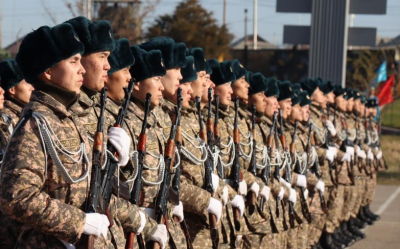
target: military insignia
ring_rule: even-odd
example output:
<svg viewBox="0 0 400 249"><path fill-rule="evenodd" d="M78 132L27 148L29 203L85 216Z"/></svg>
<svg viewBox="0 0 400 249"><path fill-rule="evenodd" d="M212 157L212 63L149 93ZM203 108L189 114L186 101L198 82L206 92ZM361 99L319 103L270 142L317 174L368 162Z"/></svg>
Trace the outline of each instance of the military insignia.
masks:
<svg viewBox="0 0 400 249"><path fill-rule="evenodd" d="M164 67L164 64L162 60L161 61L161 66Z"/></svg>
<svg viewBox="0 0 400 249"><path fill-rule="evenodd" d="M193 69L194 71L195 69L195 64L192 65Z"/></svg>
<svg viewBox="0 0 400 249"><path fill-rule="evenodd" d="M109 33L110 38L112 38L112 34L110 30Z"/></svg>
<svg viewBox="0 0 400 249"><path fill-rule="evenodd" d="M360 96L360 94L361 93L357 92L357 96Z"/></svg>
<svg viewBox="0 0 400 249"><path fill-rule="evenodd" d="M230 71L233 72L232 68L230 66Z"/></svg>
<svg viewBox="0 0 400 249"><path fill-rule="evenodd" d="M307 99L311 99L310 98L307 94L306 97Z"/></svg>
<svg viewBox="0 0 400 249"><path fill-rule="evenodd" d="M342 95L346 96L347 94L347 92L343 92L345 93Z"/></svg>
<svg viewBox="0 0 400 249"><path fill-rule="evenodd" d="M78 36L75 34L74 33L74 38L79 42L80 41Z"/></svg>
<svg viewBox="0 0 400 249"><path fill-rule="evenodd" d="M243 65L239 63L239 65L242 69L243 67Z"/></svg>
<svg viewBox="0 0 400 249"><path fill-rule="evenodd" d="M292 89L293 88L289 87L289 91L292 91Z"/></svg>
<svg viewBox="0 0 400 249"><path fill-rule="evenodd" d="M207 60L208 59L204 58L204 61L207 62Z"/></svg>
<svg viewBox="0 0 400 249"><path fill-rule="evenodd" d="M298 97L296 93L293 95L296 97Z"/></svg>
<svg viewBox="0 0 400 249"><path fill-rule="evenodd" d="M64 140L60 140L60 143L66 148L76 148L80 146L80 140L78 139L68 139Z"/></svg>

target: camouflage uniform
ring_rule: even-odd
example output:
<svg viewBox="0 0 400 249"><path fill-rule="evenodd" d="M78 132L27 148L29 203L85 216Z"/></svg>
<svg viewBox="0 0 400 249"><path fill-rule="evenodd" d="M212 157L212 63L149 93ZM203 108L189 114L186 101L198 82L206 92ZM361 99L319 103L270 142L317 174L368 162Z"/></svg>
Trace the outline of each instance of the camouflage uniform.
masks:
<svg viewBox="0 0 400 249"><path fill-rule="evenodd" d="M160 183L163 179L164 155L165 144L169 136L169 131L171 122L169 116L164 114L160 107L158 106L151 109L148 116L146 132L146 154L144 160L144 166L142 174L142 179L143 179L141 192L140 207L144 209L151 218L155 218L154 213L154 202L159 190ZM132 98L128 108L127 120L130 133L132 137L134 145L134 148L137 148L138 139L140 134L144 116L144 105L142 101ZM169 246L175 245L178 248L186 248L186 240L179 224L175 223L172 217L172 210L173 206L169 202L167 216L168 218Z"/></svg>

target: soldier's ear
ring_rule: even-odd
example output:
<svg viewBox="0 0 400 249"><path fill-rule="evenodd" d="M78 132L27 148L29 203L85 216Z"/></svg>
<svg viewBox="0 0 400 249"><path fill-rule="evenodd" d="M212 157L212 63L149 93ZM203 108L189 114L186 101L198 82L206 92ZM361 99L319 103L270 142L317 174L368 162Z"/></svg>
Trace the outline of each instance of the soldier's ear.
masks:
<svg viewBox="0 0 400 249"><path fill-rule="evenodd" d="M44 73L42 73L41 77L48 81L50 81L52 78L52 73L51 69L47 69Z"/></svg>
<svg viewBox="0 0 400 249"><path fill-rule="evenodd" d="M9 95L10 94L11 95L15 95L16 89L15 91L15 86L14 86L12 87L8 90Z"/></svg>
<svg viewBox="0 0 400 249"><path fill-rule="evenodd" d="M140 81L138 82L134 85L134 90L139 91L140 89L140 84L141 82Z"/></svg>

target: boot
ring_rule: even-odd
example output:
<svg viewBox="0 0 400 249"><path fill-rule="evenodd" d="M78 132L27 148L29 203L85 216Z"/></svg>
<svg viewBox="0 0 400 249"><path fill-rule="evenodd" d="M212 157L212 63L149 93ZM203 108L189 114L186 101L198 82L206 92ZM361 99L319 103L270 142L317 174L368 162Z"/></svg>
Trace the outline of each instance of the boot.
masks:
<svg viewBox="0 0 400 249"><path fill-rule="evenodd" d="M366 227L367 225L367 223L361 220L356 217L357 218L353 218L354 222L354 225L360 229L362 229Z"/></svg>
<svg viewBox="0 0 400 249"><path fill-rule="evenodd" d="M347 247L348 245L351 241L345 240L340 234L340 233L338 226L335 230L335 231L332 235L333 242L339 247L340 246Z"/></svg>
<svg viewBox="0 0 400 249"><path fill-rule="evenodd" d="M319 242L321 246L325 249L333 249L344 248L344 245L343 247L339 247L335 245L332 238L332 235L333 234L324 232L321 237L320 241Z"/></svg>
<svg viewBox="0 0 400 249"><path fill-rule="evenodd" d="M355 241L352 237L348 237L345 233L342 228L342 226L341 224L338 228L338 235L341 240L345 242L345 246L348 247L352 245Z"/></svg>
<svg viewBox="0 0 400 249"><path fill-rule="evenodd" d="M358 215L360 216L358 218L362 221L366 222L368 225L372 225L374 222L373 220L366 216L364 211L365 209L363 206L362 209L361 207Z"/></svg>
<svg viewBox="0 0 400 249"><path fill-rule="evenodd" d="M351 218L347 224L347 227L350 232L354 235L358 237L360 239L364 239L366 237L365 233L364 233L357 228L354 224L354 218Z"/></svg>
<svg viewBox="0 0 400 249"><path fill-rule="evenodd" d="M380 218L380 216L373 213L372 212L369 207L369 205L366 205L364 208L364 214L365 214L370 218L375 221L379 220Z"/></svg>
<svg viewBox="0 0 400 249"><path fill-rule="evenodd" d="M341 230L343 235L347 238L351 240L352 240L352 241L351 245L352 244L356 241L356 236L355 236L347 230L347 224L344 220L341 224Z"/></svg>

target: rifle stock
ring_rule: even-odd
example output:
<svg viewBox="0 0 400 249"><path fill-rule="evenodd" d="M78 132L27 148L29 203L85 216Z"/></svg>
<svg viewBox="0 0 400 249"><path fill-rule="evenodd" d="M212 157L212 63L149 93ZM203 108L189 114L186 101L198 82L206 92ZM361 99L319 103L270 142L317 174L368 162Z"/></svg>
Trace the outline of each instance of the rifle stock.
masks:
<svg viewBox="0 0 400 249"><path fill-rule="evenodd" d="M256 153L255 126L255 118L256 108L254 103L251 110L252 115L251 120L251 131L253 139L252 152L249 170L250 173L255 176L257 175L256 160ZM257 200L256 193L255 193L251 191L248 193L249 211L249 215L251 215L255 212L256 204Z"/></svg>

